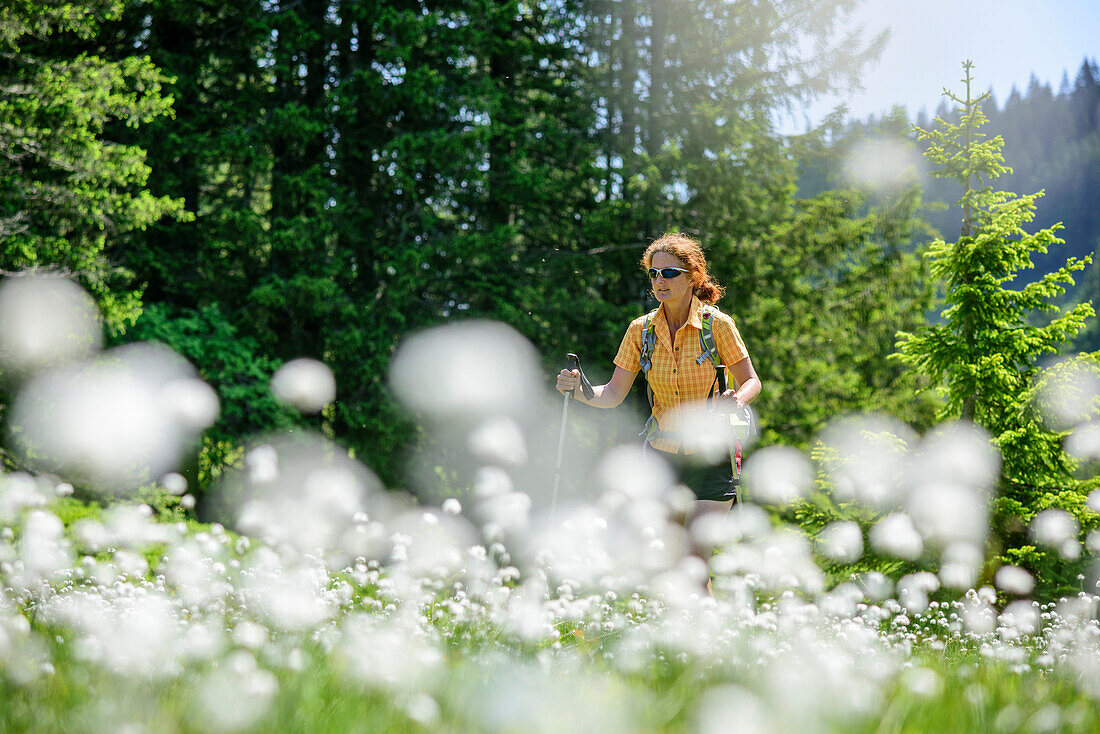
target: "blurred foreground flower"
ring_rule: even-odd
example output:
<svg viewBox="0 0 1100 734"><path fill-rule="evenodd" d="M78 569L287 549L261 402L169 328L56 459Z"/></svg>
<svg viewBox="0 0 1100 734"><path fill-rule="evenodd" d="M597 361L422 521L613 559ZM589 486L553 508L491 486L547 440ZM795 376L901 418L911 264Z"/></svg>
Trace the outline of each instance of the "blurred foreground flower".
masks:
<svg viewBox="0 0 1100 734"><path fill-rule="evenodd" d="M133 489L173 470L186 452L195 446L200 433L218 417L218 398L211 388L199 379L193 367L170 349L156 344L133 344L110 349L91 360L53 368L32 377L18 393L12 407L9 440L29 467L55 473L72 481L115 491Z"/></svg>

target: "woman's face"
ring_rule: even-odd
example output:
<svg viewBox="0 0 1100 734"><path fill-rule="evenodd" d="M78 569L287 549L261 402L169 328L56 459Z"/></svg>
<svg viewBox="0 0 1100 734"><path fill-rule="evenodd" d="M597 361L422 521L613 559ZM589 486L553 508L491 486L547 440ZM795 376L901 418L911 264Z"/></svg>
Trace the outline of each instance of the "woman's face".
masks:
<svg viewBox="0 0 1100 734"><path fill-rule="evenodd" d="M659 302L663 303L667 302L674 303L684 299L690 300L693 289L693 282L692 273L689 271L680 273L674 278L666 278L659 274L656 279L651 279L651 285L655 296ZM672 267L688 270L687 266L678 258L670 253L663 251L659 251L653 254L650 264L652 268L662 269Z"/></svg>

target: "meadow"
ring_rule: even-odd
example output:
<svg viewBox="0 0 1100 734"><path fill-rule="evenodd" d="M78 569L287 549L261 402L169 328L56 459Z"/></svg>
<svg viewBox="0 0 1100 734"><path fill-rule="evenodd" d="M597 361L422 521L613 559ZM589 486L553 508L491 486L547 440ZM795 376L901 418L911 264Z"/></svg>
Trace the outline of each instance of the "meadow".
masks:
<svg viewBox="0 0 1100 734"><path fill-rule="evenodd" d="M582 490L565 491L551 510L545 473L520 416L535 408L540 376L524 338L498 323L440 327L410 339L395 358L398 366L423 364L422 354L445 349L459 365L493 355L494 400L463 390L464 371L434 381L393 379L393 391L438 427L473 410L474 429L451 421L451 443L465 446L475 479L462 493L434 504L383 486L364 464L326 438L301 431L255 439L217 488L232 528L194 520L187 480L173 467L219 408L187 362L152 343L100 350L91 301L66 279L29 277L0 289L0 310L19 307L26 330L2 322L0 348L7 374L21 375L6 438L9 460L24 466L0 476L0 729L7 731L226 732L268 731L705 732L1092 732L1100 727L1100 627L1095 589L1053 599L1032 599L1036 580L1024 568L985 569L989 494L998 463L986 435L961 423L920 438L879 415L838 422L820 440L834 453L827 467L789 447L762 447L749 459L743 505L704 522L680 523L689 499L667 470L641 462L636 446L619 446L601 456ZM783 520L783 511L811 500L829 470L833 493L868 507L867 524L839 520L813 533ZM272 380L274 394L307 412L332 399L331 374L309 361L289 364ZM1037 516L1032 537L1065 556L1089 558L1097 542L1058 512ZM907 562L892 574L859 563L873 557ZM688 549L702 543L717 547L709 568ZM30 313L63 314L46 331ZM701 434L700 447L722 445Z"/></svg>

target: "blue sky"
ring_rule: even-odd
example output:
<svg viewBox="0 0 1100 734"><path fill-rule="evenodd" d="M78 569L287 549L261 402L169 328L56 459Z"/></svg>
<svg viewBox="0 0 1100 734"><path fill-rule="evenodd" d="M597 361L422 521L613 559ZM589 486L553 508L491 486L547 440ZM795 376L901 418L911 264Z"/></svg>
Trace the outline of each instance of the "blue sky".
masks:
<svg viewBox="0 0 1100 734"><path fill-rule="evenodd" d="M880 60L863 74L863 91L824 100L807 110L810 120L815 123L838 102L847 102L851 117L862 118L889 110L895 103L905 106L913 118L922 107L933 114L944 86L959 92L963 60L969 58L975 63L974 77L980 91L991 88L1000 107L1015 84L1023 92L1033 73L1057 92L1064 72L1068 72L1071 83L1084 58L1100 58L1100 0L923 0L914 3L901 0L866 0L853 16L853 24L862 24L868 37L889 26L892 35Z"/></svg>

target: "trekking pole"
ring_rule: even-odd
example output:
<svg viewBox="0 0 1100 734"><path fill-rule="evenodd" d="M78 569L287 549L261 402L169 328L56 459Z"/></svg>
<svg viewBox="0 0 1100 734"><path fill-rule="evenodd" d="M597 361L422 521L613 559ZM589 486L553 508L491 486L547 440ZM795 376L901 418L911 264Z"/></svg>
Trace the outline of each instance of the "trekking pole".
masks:
<svg viewBox="0 0 1100 734"><path fill-rule="evenodd" d="M736 482L734 490L734 504L740 504L740 488L739 483L740 475L738 463L738 459L736 447L730 446L730 456L732 476ZM726 372L726 366L720 363L716 368L719 393L720 395L726 391L728 386Z"/></svg>
<svg viewBox="0 0 1100 734"><path fill-rule="evenodd" d="M556 461L555 474L551 502L550 515L552 524L555 511L563 460L563 453L569 403L573 395L571 391L564 394ZM586 398L590 398L594 396L592 387L580 367L580 358L574 353L566 354L567 362L567 370L579 370L582 391Z"/></svg>

